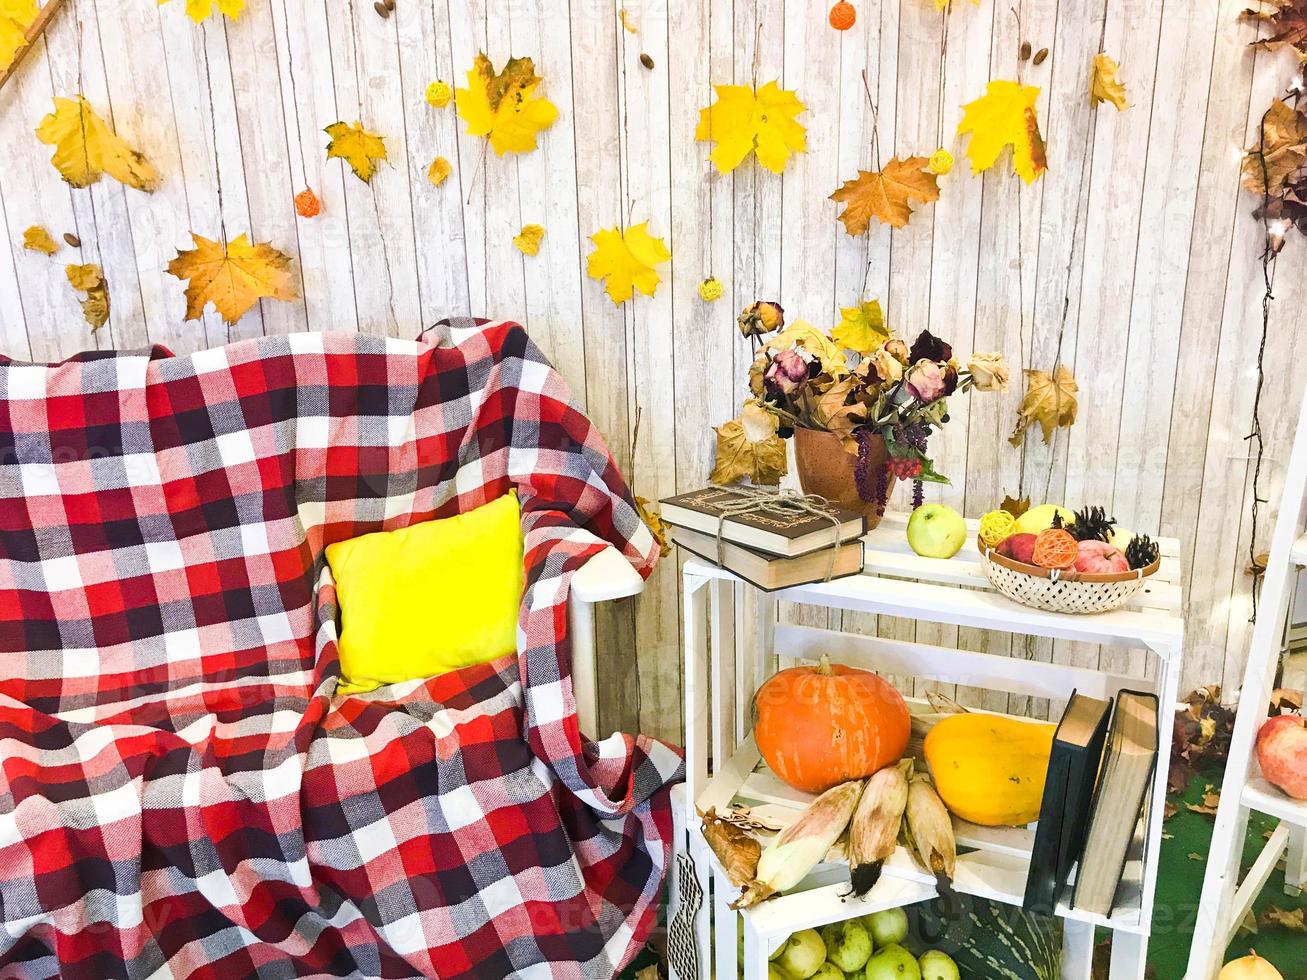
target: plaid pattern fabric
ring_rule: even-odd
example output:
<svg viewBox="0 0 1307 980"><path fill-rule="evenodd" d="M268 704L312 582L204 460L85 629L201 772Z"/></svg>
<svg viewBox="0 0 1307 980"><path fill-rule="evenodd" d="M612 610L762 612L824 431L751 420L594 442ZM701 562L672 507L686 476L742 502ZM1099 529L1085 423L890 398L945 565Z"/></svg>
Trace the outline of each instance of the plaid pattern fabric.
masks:
<svg viewBox="0 0 1307 980"><path fill-rule="evenodd" d="M638 949L651 925L672 835L667 785L682 773L678 751L648 738L615 735L596 745L579 736L567 664L566 603L570 573L609 542L647 575L657 551L602 440L519 325L466 323L437 326L436 345L330 333L264 338L174 358L165 351L84 355L50 367L0 360L0 977L134 978L611 976ZM337 697L336 598L322 552L334 541L468 510L513 488L521 496L527 575L517 657L355 697Z"/></svg>

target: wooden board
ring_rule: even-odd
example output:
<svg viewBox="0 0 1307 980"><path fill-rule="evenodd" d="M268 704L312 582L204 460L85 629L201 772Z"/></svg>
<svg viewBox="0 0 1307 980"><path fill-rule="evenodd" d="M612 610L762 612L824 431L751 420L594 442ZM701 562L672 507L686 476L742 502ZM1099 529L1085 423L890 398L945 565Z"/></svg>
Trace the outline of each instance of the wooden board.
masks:
<svg viewBox="0 0 1307 980"><path fill-rule="evenodd" d="M9 249L0 252L0 341L6 354L50 361L89 348L163 343L181 353L256 334L341 328L409 337L441 315L481 314L522 319L596 421L642 497L699 486L712 468L713 427L737 409L753 347L733 327L736 312L757 298L782 300L789 316L830 327L844 305L880 297L898 333L935 329L959 350L1004 350L1016 371L1068 363L1081 377L1080 421L1046 446L1036 435L1019 451L1006 443L1022 393L1019 373L1007 394L954 399L950 426L934 447L952 484L928 492L976 517L1018 490L1076 505L1100 501L1135 530L1179 538L1190 625L1183 688L1240 676L1251 606L1247 554L1266 545L1290 424L1273 406L1295 403L1302 388L1303 240L1292 238L1281 259L1269 338L1263 522L1251 541L1248 444L1261 284L1254 202L1238 185L1239 156L1268 100L1290 77L1286 56L1250 52L1244 0L1200 0L1143 7L1118 0L1001 0L959 3L945 16L926 0L860 5L853 30L834 32L825 5L799 0L582 0L527 0L503 9L484 0L402 0L385 20L364 0L318 5L252 0L242 18L192 24L180 3L66 4L0 94L0 215ZM644 598L600 613L605 720L680 739L679 561L667 561ZM193 231L213 238L249 232L294 256L301 300L261 303L230 330L214 313L184 323L183 285L163 268ZM532 155L499 157L423 96L433 79L459 85L479 49L500 66L509 55L532 56L561 115ZM760 85L775 78L807 104L808 148L779 176L748 160L731 174L715 173L693 131L714 84ZM63 184L32 132L53 98L79 91L161 170L162 187L148 196L106 179L83 191ZM1013 177L1006 156L984 176L972 176L956 123L990 78L1037 84L1050 170L1030 187ZM958 163L907 227L847 236L828 194L869 167L874 102L881 159L948 148ZM595 230L645 221L672 249L657 295L616 307L584 271ZM864 612L820 611L814 625L999 653L1013 650L1008 635L962 626L922 626ZM358 119L385 137L389 159L369 186L325 154L325 125ZM92 335L62 271L72 261L101 263L111 287L112 318ZM1100 42L1120 63L1132 108L1088 107L1085 74ZM1021 639L1017 656L1097 667L1103 655L1095 645ZM21 248L22 230L35 223L83 241L50 259ZM944 686L969 705L1029 712L1027 698ZM523 257L510 240L529 221L547 228L540 255ZM319 218L296 217L291 197L308 186L324 201ZM724 298L705 304L697 286L710 273L723 282ZM441 188L425 177L436 154L455 167ZM1017 60L1021 40L1051 52L1040 66ZM1102 665L1126 671L1135 661L1112 653ZM629 447L638 408L642 427L634 460ZM786 619L813 617L785 604Z"/></svg>

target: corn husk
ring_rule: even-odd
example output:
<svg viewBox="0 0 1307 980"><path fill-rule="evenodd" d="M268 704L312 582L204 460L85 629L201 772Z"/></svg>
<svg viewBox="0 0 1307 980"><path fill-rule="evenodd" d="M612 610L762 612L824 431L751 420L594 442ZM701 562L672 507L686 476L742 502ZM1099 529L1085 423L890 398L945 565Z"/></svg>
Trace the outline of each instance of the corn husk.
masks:
<svg viewBox="0 0 1307 980"><path fill-rule="evenodd" d="M719 817L714 807L700 814L703 819L703 836L723 867L731 883L736 887L742 888L755 877L762 848L760 842L746 831Z"/></svg>
<svg viewBox="0 0 1307 980"><path fill-rule="evenodd" d="M755 877L745 885L739 898L730 906L735 909L750 907L777 893L794 887L820 863L848 826L863 791L864 781L854 780L833 787L816 798L798 819L774 838L760 856Z"/></svg>
<svg viewBox="0 0 1307 980"><path fill-rule="evenodd" d="M947 897L953 894L952 882L956 868L956 841L950 815L929 777L919 774L909 783L906 810L908 840L915 855L924 868L936 877L937 887L941 895Z"/></svg>
<svg viewBox="0 0 1307 980"><path fill-rule="evenodd" d="M853 895L861 897L867 893L879 878L883 864L895 851L907 799L908 787L907 774L912 763L903 764L885 767L871 776L853 817L849 830L849 859Z"/></svg>

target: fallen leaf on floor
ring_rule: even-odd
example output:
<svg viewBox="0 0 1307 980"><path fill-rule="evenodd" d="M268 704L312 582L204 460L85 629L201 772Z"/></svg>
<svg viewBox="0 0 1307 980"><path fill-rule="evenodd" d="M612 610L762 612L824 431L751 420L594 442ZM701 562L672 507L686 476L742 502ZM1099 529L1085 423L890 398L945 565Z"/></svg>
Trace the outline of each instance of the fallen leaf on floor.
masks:
<svg viewBox="0 0 1307 980"><path fill-rule="evenodd" d="M1206 792L1202 798L1202 803L1204 807L1208 807L1214 809L1218 807L1220 802L1220 797L1219 793L1211 792Z"/></svg>
<svg viewBox="0 0 1307 980"><path fill-rule="evenodd" d="M1210 806L1205 802L1202 804L1185 803L1185 807L1191 812L1213 816L1217 813L1215 806Z"/></svg>
<svg viewBox="0 0 1307 980"><path fill-rule="evenodd" d="M1164 821L1168 820L1178 812L1178 807L1173 803L1168 800L1164 805L1163 817Z"/></svg>
<svg viewBox="0 0 1307 980"><path fill-rule="evenodd" d="M327 147L327 159L339 158L344 160L359 179L369 184L377 169L377 162L387 160L387 154L383 137L368 131L357 121L351 125L341 121L327 126L324 132L332 138Z"/></svg>
<svg viewBox="0 0 1307 980"><path fill-rule="evenodd" d="M1174 839L1174 835L1168 832L1163 831L1161 835L1162 839L1167 840Z"/></svg>
<svg viewBox="0 0 1307 980"><path fill-rule="evenodd" d="M1204 860L1204 855L1200 854L1196 852L1190 852L1187 856L1189 860L1196 861L1200 861Z"/></svg>
<svg viewBox="0 0 1307 980"><path fill-rule="evenodd" d="M26 229L23 234L23 244L25 249L39 252L48 256L53 255L59 247L45 227L35 225Z"/></svg>
<svg viewBox="0 0 1307 980"><path fill-rule="evenodd" d="M81 188L95 184L103 173L127 185L146 192L154 191L159 182L159 175L142 154L129 147L95 111L80 94L72 98L54 98L55 111L42 119L35 133L41 142L56 148L50 161L71 186Z"/></svg>
<svg viewBox="0 0 1307 980"><path fill-rule="evenodd" d="M1292 910L1286 910L1272 904L1262 911L1258 919L1259 924L1263 926L1272 926L1284 928L1294 932L1307 933L1307 920L1305 916L1307 909L1299 908Z"/></svg>
<svg viewBox="0 0 1307 980"><path fill-rule="evenodd" d="M234 324L261 298L292 300L298 298L290 270L290 257L266 243L252 244L244 233L229 243L209 240L192 232L195 249L181 250L167 266L167 272L188 282L185 292L187 304L185 320L200 319L206 305L210 302L228 324Z"/></svg>
<svg viewBox="0 0 1307 980"><path fill-rule="evenodd" d="M102 327L109 317L110 307L108 288L100 266L96 264L73 264L67 266L65 271L69 282L74 290L85 293L85 297L80 300L86 322L91 326L93 332Z"/></svg>
<svg viewBox="0 0 1307 980"><path fill-rule="evenodd" d="M928 203L939 199L937 175L928 169L928 158L920 156L910 156L905 159L891 158L881 171L859 171L858 176L845 182L829 196L830 200L846 205L838 217L849 235L855 236L867 231L871 217L894 228L906 227L913 212L910 201Z"/></svg>

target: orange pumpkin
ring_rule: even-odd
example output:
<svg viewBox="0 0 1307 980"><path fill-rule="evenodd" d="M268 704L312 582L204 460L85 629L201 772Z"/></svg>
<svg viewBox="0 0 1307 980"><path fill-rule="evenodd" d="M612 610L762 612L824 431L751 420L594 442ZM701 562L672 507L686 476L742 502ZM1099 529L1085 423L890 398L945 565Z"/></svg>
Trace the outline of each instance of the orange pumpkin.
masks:
<svg viewBox="0 0 1307 980"><path fill-rule="evenodd" d="M787 784L802 791L818 793L847 780L866 777L900 759L910 738L910 717L903 697L889 683L870 671L833 664L824 656L818 666L799 666L780 671L763 683L756 696L757 721L754 732L758 750L773 772Z"/></svg>

